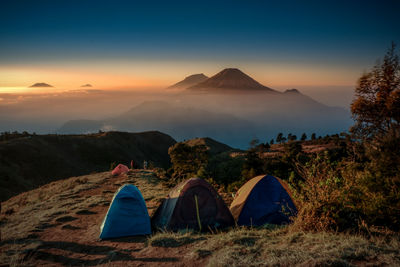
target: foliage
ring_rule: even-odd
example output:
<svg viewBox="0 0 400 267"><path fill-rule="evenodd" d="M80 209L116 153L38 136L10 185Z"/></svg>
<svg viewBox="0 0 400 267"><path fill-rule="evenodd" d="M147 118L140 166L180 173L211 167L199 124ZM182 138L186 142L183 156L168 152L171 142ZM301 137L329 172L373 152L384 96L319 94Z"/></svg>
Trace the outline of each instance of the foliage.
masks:
<svg viewBox="0 0 400 267"><path fill-rule="evenodd" d="M31 137L36 135L35 133L29 134L28 132L24 131L21 133L20 133L17 131L12 132L6 131L0 133L0 141L8 141L14 139L27 137Z"/></svg>
<svg viewBox="0 0 400 267"><path fill-rule="evenodd" d="M311 138L311 140L315 140L316 138L316 134L314 133L312 133Z"/></svg>
<svg viewBox="0 0 400 267"><path fill-rule="evenodd" d="M354 141L349 141L348 146L352 148L361 148L360 150L340 149L327 151L314 157L304 165L298 164L298 172L304 180L294 184L290 181L295 193L296 200L299 208L299 213L293 226L303 230L321 231L332 230L359 229L363 225L387 227L398 231L400 220L400 174L400 156L396 153L400 148L400 139L394 144L391 138L384 148L380 149L381 153L376 149L369 149L367 144L358 144L354 147ZM354 151L359 155L353 155Z"/></svg>
<svg viewBox="0 0 400 267"><path fill-rule="evenodd" d="M365 139L374 138L385 135L392 130L398 132L400 129L400 68L399 57L395 52L395 46L393 43L391 47L387 52L382 63L376 64L372 70L362 75L355 90L356 98L351 105L351 110L356 123L352 128L352 132Z"/></svg>
<svg viewBox="0 0 400 267"><path fill-rule="evenodd" d="M297 217L294 221L293 227L301 230L312 231L342 230L346 228L357 227L359 216L359 208L353 198L357 192L354 179L347 179L342 175L345 169L344 165L339 163L330 161L326 152L313 158L305 165L298 165L298 171L304 179L294 189L294 195L298 209L298 213Z"/></svg>
<svg viewBox="0 0 400 267"><path fill-rule="evenodd" d="M246 151L245 158L245 160L243 164L242 175L242 179L243 177L245 182L246 181L262 173L263 172L262 165L262 161L260 157L260 156L264 151L264 145L262 144L257 146L257 143L251 143L253 142L250 143L251 147Z"/></svg>
<svg viewBox="0 0 400 267"><path fill-rule="evenodd" d="M245 160L243 157L232 157L227 153L223 153L210 158L207 168L207 172L209 176L213 178L214 181L221 185L227 186L233 182L241 180L242 170L243 165Z"/></svg>
<svg viewBox="0 0 400 267"><path fill-rule="evenodd" d="M197 145L191 146L184 143L177 143L169 148L168 152L170 156L172 164L173 171L172 178L177 181L185 179L191 176L196 176L201 168L205 168L208 162L208 153L206 145Z"/></svg>

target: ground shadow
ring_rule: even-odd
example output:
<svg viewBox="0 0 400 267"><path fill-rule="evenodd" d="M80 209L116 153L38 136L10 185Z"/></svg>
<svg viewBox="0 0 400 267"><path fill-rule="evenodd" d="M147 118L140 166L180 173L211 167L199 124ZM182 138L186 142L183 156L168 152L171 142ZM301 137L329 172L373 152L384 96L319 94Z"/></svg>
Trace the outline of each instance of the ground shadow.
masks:
<svg viewBox="0 0 400 267"><path fill-rule="evenodd" d="M116 250L116 248L108 246L99 246L87 245L71 242L44 242L32 253L31 251L29 258L39 260L49 261L67 266L77 266L81 265L88 266L94 266L105 263L117 261L156 262L175 262L179 261L179 258L173 257L133 257L131 254L132 250ZM54 248L82 254L95 255L102 255L105 257L94 259L87 259L68 257L67 256L54 254L45 250L54 249Z"/></svg>
<svg viewBox="0 0 400 267"><path fill-rule="evenodd" d="M148 237L149 236L132 236L130 237L124 237L111 239L107 239L107 241L114 242L132 243L145 243L147 241Z"/></svg>
<svg viewBox="0 0 400 267"><path fill-rule="evenodd" d="M164 237L166 238L161 238L154 240L151 241L151 245L154 247L178 247L189 244L199 241L206 240L206 238L204 237L195 238L189 237L174 238L172 237Z"/></svg>
<svg viewBox="0 0 400 267"><path fill-rule="evenodd" d="M95 212L85 209L81 210L80 210L75 213L77 215L90 215L97 214L97 212Z"/></svg>

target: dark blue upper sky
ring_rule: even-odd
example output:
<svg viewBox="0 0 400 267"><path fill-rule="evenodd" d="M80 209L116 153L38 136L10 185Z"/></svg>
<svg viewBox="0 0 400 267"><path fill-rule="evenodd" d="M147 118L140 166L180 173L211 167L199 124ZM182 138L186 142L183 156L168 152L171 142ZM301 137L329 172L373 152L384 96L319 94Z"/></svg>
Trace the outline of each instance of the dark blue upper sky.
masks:
<svg viewBox="0 0 400 267"><path fill-rule="evenodd" d="M354 68L368 67L381 57L392 41L400 43L400 1L379 0L373 1L253 1L137 1L37 0L3 0L0 6L0 66L27 64L39 64L43 62L55 63L67 61L126 60L171 61L176 60L196 62L206 61L215 62L221 61L244 62L273 62L356 66Z"/></svg>
<svg viewBox="0 0 400 267"><path fill-rule="evenodd" d="M22 1L1 1L0 28L0 60L4 62L88 57L93 58L125 57L181 59L234 58L252 60L261 60L281 57L282 60L338 60L342 58L351 57L358 61L369 60L369 53L373 57L380 55L389 45L391 41L400 41L400 1L228 1L184 1L180 2L162 1L94 1L76 0Z"/></svg>

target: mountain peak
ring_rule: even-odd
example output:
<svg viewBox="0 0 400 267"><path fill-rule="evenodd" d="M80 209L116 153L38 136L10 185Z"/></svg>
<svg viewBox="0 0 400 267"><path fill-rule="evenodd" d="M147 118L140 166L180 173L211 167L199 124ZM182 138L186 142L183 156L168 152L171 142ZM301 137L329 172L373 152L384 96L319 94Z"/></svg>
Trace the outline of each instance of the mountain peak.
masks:
<svg viewBox="0 0 400 267"><path fill-rule="evenodd" d="M198 74L195 74L185 77L185 79L173 85L168 87L168 89L185 89L192 86L204 81L208 79L208 77L202 73Z"/></svg>
<svg viewBox="0 0 400 267"><path fill-rule="evenodd" d="M212 91L217 90L242 90L246 91L248 90L267 91L274 92L276 91L263 85L256 81L252 78L237 68L226 68L210 78L200 83L188 88L190 90L202 90L206 91L208 90Z"/></svg>
<svg viewBox="0 0 400 267"><path fill-rule="evenodd" d="M53 87L52 85L42 82L38 83L36 83L30 86L31 88L42 87Z"/></svg>
<svg viewBox="0 0 400 267"><path fill-rule="evenodd" d="M299 90L297 89L293 89L295 88L291 89L288 89L284 91L284 93L295 94L301 94Z"/></svg>
<svg viewBox="0 0 400 267"><path fill-rule="evenodd" d="M224 74L228 73L231 73L244 74L240 69L236 68L226 68L221 71L219 72L222 73L226 73Z"/></svg>

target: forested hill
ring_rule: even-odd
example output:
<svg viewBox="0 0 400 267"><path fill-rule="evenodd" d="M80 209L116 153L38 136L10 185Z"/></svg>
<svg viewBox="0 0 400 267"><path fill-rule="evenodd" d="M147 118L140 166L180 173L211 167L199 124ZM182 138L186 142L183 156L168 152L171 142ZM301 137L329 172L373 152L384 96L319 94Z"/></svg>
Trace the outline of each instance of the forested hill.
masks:
<svg viewBox="0 0 400 267"><path fill-rule="evenodd" d="M128 165L132 159L137 168L142 166L144 160L155 166L167 168L170 164L168 148L177 142L168 135L155 131L138 133L112 132L84 135L37 135L23 134L19 135L3 134L0 140L0 188L1 202L14 195L37 187L55 180L96 172L109 170L113 163L123 163Z"/></svg>

